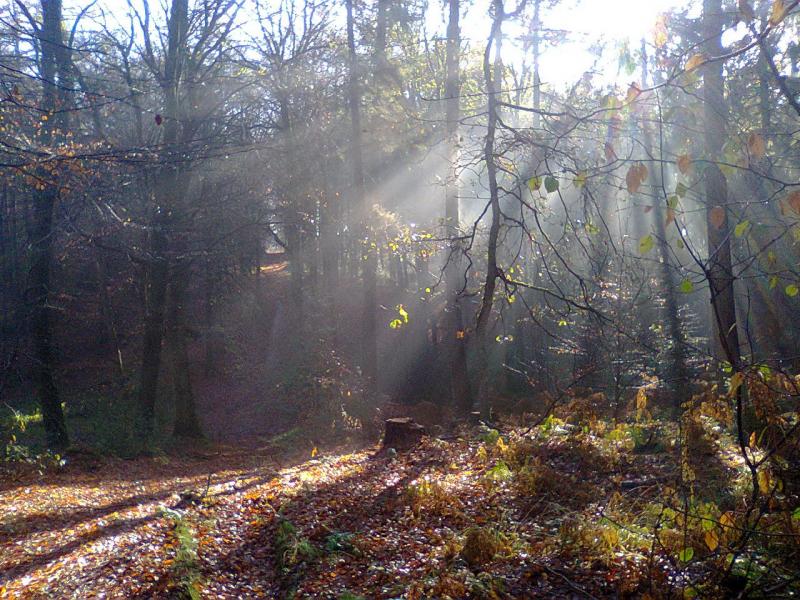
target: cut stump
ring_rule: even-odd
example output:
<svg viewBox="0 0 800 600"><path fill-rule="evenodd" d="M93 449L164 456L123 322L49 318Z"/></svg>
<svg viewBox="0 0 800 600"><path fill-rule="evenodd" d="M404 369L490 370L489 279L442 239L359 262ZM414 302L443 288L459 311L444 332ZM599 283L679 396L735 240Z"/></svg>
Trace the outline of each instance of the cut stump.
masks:
<svg viewBox="0 0 800 600"><path fill-rule="evenodd" d="M426 433L425 427L417 423L410 417L398 417L384 420L384 433L383 448L393 448L396 450L408 450L417 444Z"/></svg>

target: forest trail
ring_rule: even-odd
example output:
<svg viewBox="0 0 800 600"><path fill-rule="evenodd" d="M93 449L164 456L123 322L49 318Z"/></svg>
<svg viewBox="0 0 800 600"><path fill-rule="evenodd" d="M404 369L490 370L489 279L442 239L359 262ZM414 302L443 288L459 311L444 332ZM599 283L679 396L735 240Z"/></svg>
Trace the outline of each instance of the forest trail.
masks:
<svg viewBox="0 0 800 600"><path fill-rule="evenodd" d="M668 456L631 454L599 439L570 440L555 434L536 442L520 438L507 444L500 438L472 436L448 440L429 439L409 453L379 452L375 447L319 453L313 459L287 466L262 450L227 448L217 454L187 458L163 457L71 465L59 473L9 484L0 491L0 505L5 507L0 527L0 596L7 598L162 598L184 589L204 598L283 598L293 590L302 598L557 597L597 597L644 590L643 551L608 551L603 509L645 504L659 487L651 482L670 476ZM524 490L510 472L522 452L527 454L526 463L539 465L527 475L539 479L535 489ZM589 525L601 541L592 548L580 544L564 545L565 536L578 536Z"/></svg>

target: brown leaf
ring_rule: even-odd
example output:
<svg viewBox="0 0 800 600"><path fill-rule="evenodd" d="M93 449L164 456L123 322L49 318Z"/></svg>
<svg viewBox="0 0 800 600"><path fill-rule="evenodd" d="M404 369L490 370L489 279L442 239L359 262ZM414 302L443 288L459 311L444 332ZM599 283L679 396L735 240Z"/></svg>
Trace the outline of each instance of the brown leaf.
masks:
<svg viewBox="0 0 800 600"><path fill-rule="evenodd" d="M604 152L605 156L608 161L614 161L618 158L612 144L607 141L604 147Z"/></svg>
<svg viewBox="0 0 800 600"><path fill-rule="evenodd" d="M687 174L691 168L691 159L687 154L683 154L678 157L677 162L677 166L679 170L682 174Z"/></svg>
<svg viewBox="0 0 800 600"><path fill-rule="evenodd" d="M747 144L749 153L753 158L758 159L762 158L766 153L766 144L763 136L758 133L754 132L749 135Z"/></svg>
<svg viewBox="0 0 800 600"><path fill-rule="evenodd" d="M667 208L666 226L668 226L675 221L675 210L672 208Z"/></svg>
<svg viewBox="0 0 800 600"><path fill-rule="evenodd" d="M632 194L636 193L639 189L641 185L641 180L639 176L639 170L637 165L632 165L634 166L630 167L626 175L626 184L628 192Z"/></svg>
<svg viewBox="0 0 800 600"><path fill-rule="evenodd" d="M713 207L710 211L708 217L710 225L711 224L717 229L721 228L725 222L726 218L726 214L724 208L718 205Z"/></svg>
<svg viewBox="0 0 800 600"><path fill-rule="evenodd" d="M782 204L782 213L786 215L786 209L791 210L797 214L800 214L800 190L795 190L788 195L784 200Z"/></svg>

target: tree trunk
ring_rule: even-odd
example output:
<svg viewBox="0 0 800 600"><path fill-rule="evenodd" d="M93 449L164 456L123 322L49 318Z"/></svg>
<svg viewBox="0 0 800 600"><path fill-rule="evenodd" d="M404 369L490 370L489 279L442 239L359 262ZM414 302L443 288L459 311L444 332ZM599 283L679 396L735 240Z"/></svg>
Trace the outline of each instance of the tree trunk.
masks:
<svg viewBox="0 0 800 600"><path fill-rule="evenodd" d="M35 380L41 406L44 426L49 448L61 450L68 446L69 440L60 398L53 375L55 358L50 317L50 282L53 239L53 211L59 195L58 181L52 181L55 175L39 170L39 188L34 193L34 209L30 240L31 248L31 262L29 292L32 304L30 321L35 362ZM42 0L42 25L40 31L40 70L43 83L42 109L49 117L42 127L40 137L41 144L46 147L58 143L67 125L65 112L56 113L59 104L65 104L66 88L61 86L61 94L55 77L58 72L60 85L68 69L64 63L61 0Z"/></svg>
<svg viewBox="0 0 800 600"><path fill-rule="evenodd" d="M672 396L672 402L675 415L679 414L688 380L684 351L685 342L679 313L674 272L671 265L670 249L667 237L667 225L663 210L668 210L668 203L666 198L661 202L661 192L663 188L663 181L661 169L655 161L649 170L649 182L651 189L652 201L655 206L654 219L656 234L659 241L659 269L665 303L664 307L669 337L672 345L670 349L670 366L668 372L668 384L667 388ZM643 123L643 134L647 156L662 155L661 148L655 149L652 135L647 123ZM646 88L650 87L646 42L642 40L641 48L642 86Z"/></svg>
<svg viewBox="0 0 800 600"><path fill-rule="evenodd" d="M499 189L497 179L497 167L494 159L496 130L498 117L497 110L497 83L495 76L498 70L496 67L500 60L499 51L495 55L495 74L492 69L491 52L493 47L498 48L504 14L503 0L492 0L495 12L489 40L484 54L483 65L483 73L487 96L487 131L484 147L484 161L486 165L490 196L490 214L491 218L488 242L486 275L483 288L482 301L476 324L476 341L478 349L478 391L474 407L487 419L489 415L489 338L490 320L497 280L500 273L497 262L497 249L501 215L499 199Z"/></svg>
<svg viewBox="0 0 800 600"><path fill-rule="evenodd" d="M187 324L186 309L189 276L188 265L179 265L172 279L166 318L167 328L167 338L166 343L171 359L173 388L175 407L175 420L173 433L176 437L203 438L202 430L197 415L194 395L191 383L186 335Z"/></svg>
<svg viewBox="0 0 800 600"><path fill-rule="evenodd" d="M349 78L348 95L351 120L351 157L353 169L353 201L359 216L361 236L356 242L354 249L362 265L362 272L364 287L360 360L368 391L374 394L377 390L377 317L376 313L377 297L377 255L378 249L371 246L372 238L370 225L372 208L365 192L365 181L362 151L361 120L360 105L361 101L358 59L356 54L354 26L353 0L346 0L347 20L347 33L349 56Z"/></svg>
<svg viewBox="0 0 800 600"><path fill-rule="evenodd" d="M168 27L168 45L162 89L165 95L165 113L162 117L164 129L163 136L162 169L155 187L156 208L150 239L150 260L147 267L146 281L147 310L145 325L139 399L142 434L146 441L152 436L161 362L161 350L164 331L165 304L169 265L167 230L171 220L171 211L176 207L178 196L181 192L178 179L177 146L179 127L179 89L182 57L188 23L188 0L173 0Z"/></svg>
<svg viewBox="0 0 800 600"><path fill-rule="evenodd" d="M447 139L450 163L446 186L445 213L446 235L450 241L450 253L446 267L447 315L445 335L447 340L446 347L450 372L450 402L465 413L472 409L472 400L466 358L466 341L460 297L460 293L464 285L462 253L462 243L457 239L460 234L460 215L459 196L460 188L458 179L460 99L460 0L449 0L449 17L447 33L446 76L446 115Z"/></svg>
<svg viewBox="0 0 800 600"><path fill-rule="evenodd" d="M704 174L705 182L709 258L706 266L711 295L711 301L716 331L725 359L738 371L740 363L740 349L736 317L734 290L734 276L731 263L730 231L727 206L728 200L726 179L716 162L710 162ZM703 68L704 116L705 126L705 152L707 160L716 161L720 159L725 136L725 123L727 112L724 96L723 65L722 60L710 60ZM714 58L722 55L721 36L724 24L721 0L704 0L703 24L706 56Z"/></svg>

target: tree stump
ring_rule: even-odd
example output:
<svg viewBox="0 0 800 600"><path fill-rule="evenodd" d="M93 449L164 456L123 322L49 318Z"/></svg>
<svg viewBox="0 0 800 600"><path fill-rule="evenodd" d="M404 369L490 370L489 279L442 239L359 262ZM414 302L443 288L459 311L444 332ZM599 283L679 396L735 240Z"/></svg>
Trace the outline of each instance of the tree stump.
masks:
<svg viewBox="0 0 800 600"><path fill-rule="evenodd" d="M425 434L425 427L415 422L409 417L401 417L399 418L392 418L384 420L384 433L383 448L393 448L396 450L408 450L417 444Z"/></svg>

